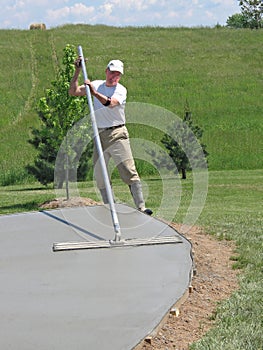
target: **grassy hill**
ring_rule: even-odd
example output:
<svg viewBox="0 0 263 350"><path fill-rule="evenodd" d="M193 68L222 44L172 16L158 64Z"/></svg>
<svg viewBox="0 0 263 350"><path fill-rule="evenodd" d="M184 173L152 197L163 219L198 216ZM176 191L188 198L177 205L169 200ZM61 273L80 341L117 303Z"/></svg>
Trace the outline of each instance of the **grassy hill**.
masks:
<svg viewBox="0 0 263 350"><path fill-rule="evenodd" d="M89 58L88 69L90 78L103 78L106 63L113 58L119 58L125 62L125 74L121 82L128 88L128 102L142 102L160 106L183 118L185 102L189 103L195 123L202 127L204 131L203 141L207 146L209 154L209 166L211 170L232 169L263 169L262 151L263 147L262 129L263 91L263 74L261 64L263 53L263 30L234 30L223 28L165 28L153 27L135 28L131 27L121 28L102 26L68 25L44 31L14 30L0 30L1 49L0 53L1 65L0 93L1 99L0 122L0 184L26 180L24 166L33 161L35 150L26 142L30 137L30 128L39 124L35 109L35 105L39 98L44 95L44 89L50 87L50 82L55 79L57 70L62 63L63 49L67 44L82 45L85 55Z"/></svg>

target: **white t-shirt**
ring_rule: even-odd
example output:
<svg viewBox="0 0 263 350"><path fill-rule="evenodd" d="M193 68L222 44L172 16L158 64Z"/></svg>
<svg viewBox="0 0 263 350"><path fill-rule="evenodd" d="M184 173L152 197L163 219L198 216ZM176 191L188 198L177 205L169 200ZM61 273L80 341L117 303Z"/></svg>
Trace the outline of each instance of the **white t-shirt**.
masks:
<svg viewBox="0 0 263 350"><path fill-rule="evenodd" d="M106 80L96 80L92 82L92 83L97 91L102 94L109 97L113 97L117 99L120 104L112 108L106 107L96 98L93 98L94 102L94 107L96 120L98 128L106 128L119 125L121 124L125 124L125 112L124 112L127 94L127 91L125 87L119 83L115 86L110 87L106 86Z"/></svg>

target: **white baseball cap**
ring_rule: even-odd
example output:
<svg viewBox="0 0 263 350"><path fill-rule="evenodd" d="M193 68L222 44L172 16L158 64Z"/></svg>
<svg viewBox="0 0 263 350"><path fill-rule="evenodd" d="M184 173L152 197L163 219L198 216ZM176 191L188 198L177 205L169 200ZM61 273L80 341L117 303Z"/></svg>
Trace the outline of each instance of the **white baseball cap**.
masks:
<svg viewBox="0 0 263 350"><path fill-rule="evenodd" d="M118 60L112 60L108 63L107 68L111 71L117 71L121 73L122 75L124 71L124 66L122 61Z"/></svg>

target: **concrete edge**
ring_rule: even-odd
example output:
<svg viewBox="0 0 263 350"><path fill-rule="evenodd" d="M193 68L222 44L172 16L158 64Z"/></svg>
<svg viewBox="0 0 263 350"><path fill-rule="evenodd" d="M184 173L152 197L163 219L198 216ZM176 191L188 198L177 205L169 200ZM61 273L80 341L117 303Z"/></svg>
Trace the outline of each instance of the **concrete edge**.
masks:
<svg viewBox="0 0 263 350"><path fill-rule="evenodd" d="M192 261L192 269L190 270L189 277L189 282L188 287L182 295L180 299L175 302L167 311L166 313L160 321L158 325L142 339L141 339L137 345L130 350L143 350L146 343L151 344L151 339L157 335L160 331L163 326L167 321L169 317L176 317L180 316L176 313L177 309L179 311L180 308L188 298L189 295L192 290L192 284L191 286L193 276L196 274L196 266L194 260L194 255L192 247L192 243L190 239L186 238L185 236L178 232L179 234L180 235L184 237L191 245L191 249L190 254ZM175 316L173 312L171 311L175 310ZM174 229L172 226L171 227Z"/></svg>
<svg viewBox="0 0 263 350"><path fill-rule="evenodd" d="M134 350L143 350L144 348L145 343L151 343L151 338L155 337L159 332L163 326L167 321L170 316L171 314L172 316L172 310L175 309L179 310L179 309L187 299L189 295L189 292L190 284L189 287L182 296L167 312L156 327L147 335L146 334L145 338L140 341L136 346L131 349ZM173 316L176 317L178 316Z"/></svg>

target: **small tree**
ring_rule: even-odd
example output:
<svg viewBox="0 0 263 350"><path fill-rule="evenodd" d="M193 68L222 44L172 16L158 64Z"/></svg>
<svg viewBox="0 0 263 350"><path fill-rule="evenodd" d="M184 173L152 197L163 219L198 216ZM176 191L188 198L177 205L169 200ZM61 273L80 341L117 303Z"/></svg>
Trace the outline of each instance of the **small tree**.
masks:
<svg viewBox="0 0 263 350"><path fill-rule="evenodd" d="M243 14L239 13L233 15L229 17L228 18L226 23L227 25L227 27L234 28L249 28L249 20L247 16Z"/></svg>
<svg viewBox="0 0 263 350"><path fill-rule="evenodd" d="M54 182L54 174L56 158L61 144L66 137L67 133L78 120L82 119L86 111L87 105L85 97L75 97L69 96L68 92L70 81L74 73L75 50L73 46L67 45L64 50L63 64L65 68L58 70L57 79L51 83L52 88L46 89L45 93L45 97L40 98L37 108L38 114L41 121L41 125L39 129L36 128L32 129L33 138L29 142L39 151L33 165L28 165L26 170L31 174L41 183L45 185ZM62 149L63 153L56 165L57 169L57 182L55 186L61 189L65 180L68 190L68 182L71 178L71 173L75 171L76 167L78 168L78 178L83 179L86 177L88 165L92 150L92 143L87 142L88 146L79 160L79 142L75 142L73 150L72 147ZM76 135L76 139L80 138L80 135Z"/></svg>
<svg viewBox="0 0 263 350"><path fill-rule="evenodd" d="M182 179L186 179L186 171L194 168L202 167L204 160L204 156L207 157L208 153L204 144L200 143L203 133L202 129L198 126L193 124L192 115L190 111L188 103L186 103L185 110L185 115L182 122L175 122L169 129L169 134L165 134L161 140L162 144L164 145L177 168L182 174ZM153 157L155 165L159 167L165 167L169 170L171 170L171 163L167 161L167 157L162 157L156 158L156 154L154 152L150 152ZM198 139L199 145L197 142Z"/></svg>

